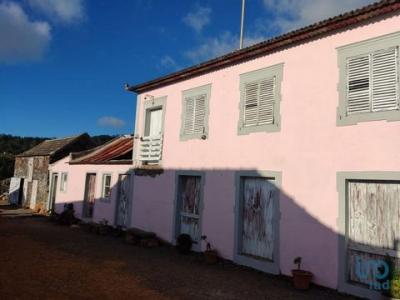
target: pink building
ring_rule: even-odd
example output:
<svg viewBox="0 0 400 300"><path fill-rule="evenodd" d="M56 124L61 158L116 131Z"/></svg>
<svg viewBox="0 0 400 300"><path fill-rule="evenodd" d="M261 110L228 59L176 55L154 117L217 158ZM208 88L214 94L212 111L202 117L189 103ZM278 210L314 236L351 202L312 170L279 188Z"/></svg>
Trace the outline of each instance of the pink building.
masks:
<svg viewBox="0 0 400 300"><path fill-rule="evenodd" d="M75 216L86 221L101 222L106 220L110 225L128 227L130 222L131 212L130 202L132 183L132 160L133 138L130 136L122 136L94 149L82 152L72 153L67 157L50 165L49 169L50 179L49 210L54 210L58 213L62 212L66 204L72 203L74 206Z"/></svg>
<svg viewBox="0 0 400 300"><path fill-rule="evenodd" d="M303 268L313 273L315 283L349 293L378 299L382 289L376 266L386 267L385 255L398 264L400 251L400 130L399 87L400 3L396 1L383 1L330 19L154 80L127 88L137 94L136 134L133 165L135 169L130 226L152 231L173 244L178 234L189 233L196 242L195 249L205 249L200 238L203 234L222 257L269 273L290 275L294 266L293 259L300 255L303 259ZM81 183L86 171L80 170ZM71 168L84 168L79 165L70 165ZM82 201L83 190L79 194Z"/></svg>

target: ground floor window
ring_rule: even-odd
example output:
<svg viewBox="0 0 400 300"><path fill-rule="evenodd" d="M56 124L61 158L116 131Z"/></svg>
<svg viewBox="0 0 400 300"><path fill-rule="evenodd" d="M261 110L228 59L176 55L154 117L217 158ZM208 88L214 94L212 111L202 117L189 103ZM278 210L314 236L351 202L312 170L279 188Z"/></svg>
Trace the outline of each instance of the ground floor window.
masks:
<svg viewBox="0 0 400 300"><path fill-rule="evenodd" d="M101 192L102 197L104 200L108 200L110 196L111 190L111 178L112 178L111 174L103 174L102 183L102 194Z"/></svg>
<svg viewBox="0 0 400 300"><path fill-rule="evenodd" d="M61 176L60 191L62 192L66 192L67 190L68 173L64 172L62 174L61 172Z"/></svg>

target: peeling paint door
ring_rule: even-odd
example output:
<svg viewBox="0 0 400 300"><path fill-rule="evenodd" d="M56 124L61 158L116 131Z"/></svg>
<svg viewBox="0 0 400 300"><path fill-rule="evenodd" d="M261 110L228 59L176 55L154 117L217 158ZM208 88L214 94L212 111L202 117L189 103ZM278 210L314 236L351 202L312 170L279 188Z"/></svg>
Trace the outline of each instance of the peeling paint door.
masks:
<svg viewBox="0 0 400 300"><path fill-rule="evenodd" d="M86 177L85 194L84 198L83 213L83 217L89 218L93 218L93 214L95 199L95 190L96 174L87 174Z"/></svg>
<svg viewBox="0 0 400 300"><path fill-rule="evenodd" d="M365 267L372 261L387 260L389 256L394 264L400 267L400 256L399 252L400 244L400 181L393 181L352 180L347 182L347 239L347 252L346 256L348 260L347 273L347 277L350 281L368 285L375 280L374 269Z"/></svg>
<svg viewBox="0 0 400 300"><path fill-rule="evenodd" d="M200 218L200 204L201 182L201 176L179 176L179 188L178 203L179 223L178 234L189 234L194 242L199 242L201 237Z"/></svg>
<svg viewBox="0 0 400 300"><path fill-rule="evenodd" d="M56 198L58 183L58 175L57 173L53 173L51 179L51 185L50 194L49 205L48 210L53 211L54 209Z"/></svg>
<svg viewBox="0 0 400 300"><path fill-rule="evenodd" d="M241 253L247 255L269 260L273 260L274 252L275 227L274 223L277 197L277 191L275 185L266 178L244 177L242 183L242 192L241 233Z"/></svg>
<svg viewBox="0 0 400 300"><path fill-rule="evenodd" d="M131 183L132 175L126 174L120 174L118 181L118 195L116 207L116 223L115 221L116 226L120 226L124 228L129 227L129 216L131 188L132 184Z"/></svg>

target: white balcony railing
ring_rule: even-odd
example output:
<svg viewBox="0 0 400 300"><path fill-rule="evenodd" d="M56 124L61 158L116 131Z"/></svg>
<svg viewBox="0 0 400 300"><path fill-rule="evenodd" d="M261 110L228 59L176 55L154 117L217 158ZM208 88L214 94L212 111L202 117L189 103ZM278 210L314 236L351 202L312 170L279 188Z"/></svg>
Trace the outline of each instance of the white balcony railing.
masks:
<svg viewBox="0 0 400 300"><path fill-rule="evenodd" d="M158 163L161 159L162 154L163 136L161 135L158 135L154 136L150 136L142 137L141 139L139 160L143 162L156 163Z"/></svg>

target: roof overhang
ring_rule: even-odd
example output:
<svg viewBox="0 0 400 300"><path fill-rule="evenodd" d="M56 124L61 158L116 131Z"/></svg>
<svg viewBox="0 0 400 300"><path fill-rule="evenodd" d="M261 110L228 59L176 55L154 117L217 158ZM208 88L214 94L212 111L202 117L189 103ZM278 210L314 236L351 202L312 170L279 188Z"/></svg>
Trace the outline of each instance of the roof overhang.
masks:
<svg viewBox="0 0 400 300"><path fill-rule="evenodd" d="M132 86L126 86L126 90L137 93L143 93L158 88L214 71L266 55L285 48L297 45L297 44L350 27L377 17L383 16L400 10L400 0L384 0L337 16L314 24L282 35L254 45L225 55L162 77L156 79Z"/></svg>

